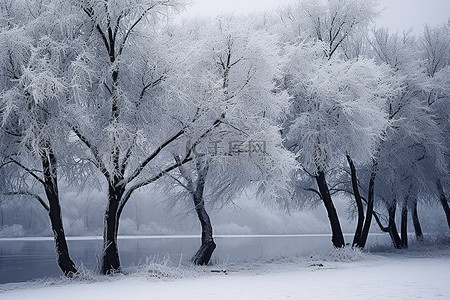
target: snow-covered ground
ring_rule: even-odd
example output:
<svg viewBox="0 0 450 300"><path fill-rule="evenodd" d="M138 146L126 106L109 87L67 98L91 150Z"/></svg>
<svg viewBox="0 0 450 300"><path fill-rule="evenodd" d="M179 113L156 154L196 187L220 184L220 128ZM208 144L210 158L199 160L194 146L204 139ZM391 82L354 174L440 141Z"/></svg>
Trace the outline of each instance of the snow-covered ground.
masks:
<svg viewBox="0 0 450 300"><path fill-rule="evenodd" d="M0 285L0 296L1 300L14 299L122 299L235 299L385 299L449 299L450 291L449 271L450 267L450 252L449 244L431 245L416 247L412 250L395 251L383 246L371 253L363 253L349 249L335 250L328 255L320 257L307 257L285 258L241 263L231 262L215 266L202 267L184 266L170 266L163 262L157 264L152 262L133 270L127 270L128 274L105 277L87 273L74 280L61 279L56 281L45 281Z"/></svg>

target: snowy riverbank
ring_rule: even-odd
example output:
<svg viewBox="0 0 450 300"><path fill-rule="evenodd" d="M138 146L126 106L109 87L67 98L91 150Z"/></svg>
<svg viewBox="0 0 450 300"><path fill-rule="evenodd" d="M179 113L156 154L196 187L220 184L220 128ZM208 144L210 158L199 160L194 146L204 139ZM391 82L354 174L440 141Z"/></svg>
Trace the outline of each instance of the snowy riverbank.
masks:
<svg viewBox="0 0 450 300"><path fill-rule="evenodd" d="M448 280L448 271L450 267L450 246L447 240L437 246L430 244L420 246L416 245L409 250L397 251L382 247L371 253L363 253L349 249L331 251L329 255L318 257L301 257L239 263L233 262L208 267L176 266L160 263L149 263L136 269L127 269L128 274L107 277L99 276L87 272L75 280L62 279L54 281L43 281L0 285L0 296L3 300L12 299L111 299L191 299L328 299L409 299L413 298L432 299L444 299L450 295L450 286Z"/></svg>

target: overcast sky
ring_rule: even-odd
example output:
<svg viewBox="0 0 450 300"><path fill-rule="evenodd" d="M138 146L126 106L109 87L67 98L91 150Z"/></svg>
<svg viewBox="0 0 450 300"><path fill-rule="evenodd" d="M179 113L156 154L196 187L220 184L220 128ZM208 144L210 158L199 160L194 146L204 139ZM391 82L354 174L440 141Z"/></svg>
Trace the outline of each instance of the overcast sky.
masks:
<svg viewBox="0 0 450 300"><path fill-rule="evenodd" d="M401 31L405 29L412 28L416 31L421 31L424 24L434 25L441 24L448 21L450 17L450 0L379 0L379 9L383 11L382 15L377 22L378 26L386 26L395 31ZM279 6L297 2L294 0L191 0L192 4L183 14L183 16L215 16L224 13L229 13L242 14L273 9Z"/></svg>

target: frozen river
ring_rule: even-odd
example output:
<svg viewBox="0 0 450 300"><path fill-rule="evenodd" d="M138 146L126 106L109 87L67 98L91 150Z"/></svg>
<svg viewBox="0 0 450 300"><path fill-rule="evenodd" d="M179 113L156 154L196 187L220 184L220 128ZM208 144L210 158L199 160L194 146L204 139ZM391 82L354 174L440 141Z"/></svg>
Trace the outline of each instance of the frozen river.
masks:
<svg viewBox="0 0 450 300"><path fill-rule="evenodd" d="M329 235L312 234L308 235L295 235L215 236L217 247L213 255L212 261L241 260L252 260L260 258L267 258L285 256L325 254L332 250L331 239ZM54 250L54 243L52 238L12 238L10 239L0 239L0 283L19 282L48 277L56 277L62 274L57 265ZM199 247L201 239L197 236L121 236L119 240L120 259L123 267L131 266L145 263L147 257L159 261L166 257L175 262L189 260ZM73 237L68 239L69 250L72 258L77 264L83 264L87 269L95 270L97 265L97 258L101 251L102 241L101 237ZM369 246L388 242L388 236L375 234L369 237ZM346 235L346 241L351 243L351 235Z"/></svg>

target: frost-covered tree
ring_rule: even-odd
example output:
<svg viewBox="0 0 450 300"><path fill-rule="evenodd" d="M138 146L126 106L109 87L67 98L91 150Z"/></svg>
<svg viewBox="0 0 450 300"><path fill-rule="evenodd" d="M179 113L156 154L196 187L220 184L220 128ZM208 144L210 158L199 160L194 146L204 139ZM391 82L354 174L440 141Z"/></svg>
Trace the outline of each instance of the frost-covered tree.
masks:
<svg viewBox="0 0 450 300"><path fill-rule="evenodd" d="M450 229L450 210L447 198L449 181L448 170L450 166L449 157L450 157L449 150L450 146L448 137L450 132L450 123L448 118L448 114L450 110L450 91L449 87L450 69L450 24L434 27L425 26L423 35L421 39L421 52L422 56L425 60L426 74L428 75L429 81L427 92L428 96L428 104L440 128L443 139L445 166L446 167L435 173L435 182L439 195L439 199L446 216L448 225Z"/></svg>
<svg viewBox="0 0 450 300"><path fill-rule="evenodd" d="M288 10L287 32L286 39L293 45L287 50L289 59L286 70L286 87L293 97L291 118L285 125L284 133L287 139L286 146L297 155L304 173L315 181L316 188L310 183L299 187L299 194L304 190L313 192L321 198L328 213L333 235L333 245L342 248L345 244L338 216L332 200L326 176L337 176L329 173L344 164L347 155L349 162L365 163L373 157L377 140L387 123L387 114L384 108L387 100L395 94L396 86L390 79L390 68L381 66L368 59L346 59L346 53L342 47L351 37L359 35L375 17L375 1L311 1L301 3L298 7ZM369 211L368 220L372 219Z"/></svg>
<svg viewBox="0 0 450 300"><path fill-rule="evenodd" d="M419 236L417 209L417 200L421 193L423 197L433 197L433 191L429 188L437 181L436 174L445 173L443 135L435 114L428 103L433 92L430 88L430 78L427 74L428 59L421 60L419 47L414 37L407 33L402 35L390 34L386 29L380 29L374 33L371 43L375 58L379 61L391 65L395 70L395 76L401 80L403 89L399 96L388 102L389 125L383 135L377 155L377 171L375 175L378 188L376 195L387 208L389 215L389 223L385 230L390 234L396 248L407 248L407 226L408 206L413 208L414 223ZM395 221L395 214L397 203L402 207L401 238L398 234Z"/></svg>
<svg viewBox="0 0 450 300"><path fill-rule="evenodd" d="M178 3L174 1L140 1L135 3L84 1L78 5L84 25L80 30L78 56L72 63L70 70L72 96L66 108L66 118L76 139L73 146L79 149L76 159L83 162L91 162L96 172L87 176L101 175L108 184L108 203L105 215L104 246L102 272L109 273L121 270L117 244L117 237L121 213L135 191L149 185L171 172L195 159L198 164L194 149L225 126L247 130L239 124L247 118L257 124L263 107L268 115L284 106L277 102L260 101L259 97L273 87L272 82L261 76L265 61L259 62L262 41L255 39L247 41L242 39L230 40L228 34L223 34L226 44L213 39L206 49L204 39L200 44L196 42L199 31L187 31L184 36L177 33L177 27L159 25L157 21L160 14ZM231 48L244 49L235 56L227 56L226 51ZM257 81L266 87L258 89ZM86 171L82 171L80 176L85 176ZM279 101L277 96L270 99ZM274 63L267 58L266 62ZM212 36L205 32L206 37Z"/></svg>
<svg viewBox="0 0 450 300"><path fill-rule="evenodd" d="M183 62L186 58L177 55L174 51L179 50L171 38L171 33L158 25L158 19L172 8L181 5L179 1L83 1L72 3L84 25L79 28L80 34L76 60L72 62L70 70L70 82L72 95L66 108L66 120L77 140L73 146L81 150L77 156L77 161L90 161L96 172L87 175L95 178L99 173L107 183L108 199L104 220L104 246L101 270L104 274L120 271L120 264L117 242L120 215L134 191L150 184L180 165L192 159L190 151L184 154L181 162L177 162L166 150L190 130L202 136L202 132L217 126L215 122L205 123L199 128L191 128L197 122L188 113L192 106L186 96L187 89L183 87L184 74ZM80 176L85 176L87 171L82 171Z"/></svg>
<svg viewBox="0 0 450 300"><path fill-rule="evenodd" d="M67 96L67 84L65 78L71 57L70 38L73 33L54 21L53 14L56 10L66 13L69 19L72 13L65 10L60 1L1 1L0 60L1 67L0 122L0 151L2 159L1 167L6 177L7 184L1 186L4 194L34 197L48 213L54 238L58 265L66 276L71 276L78 271L69 255L62 221L59 190L58 185L60 178L58 174L60 170L59 163L67 146L67 134L61 121L61 109Z"/></svg>
<svg viewBox="0 0 450 300"><path fill-rule="evenodd" d="M346 156L350 157L355 161L363 163L371 160L376 147L376 142L387 122L387 118L384 109L385 101L392 96L394 89L391 84L389 68L380 66L369 60L347 61L323 59L321 55L315 58L314 56L302 57L289 65L298 67L288 72L289 81L287 84L295 97L293 105L292 120L287 126L287 146L298 155L298 160L302 166L304 172L315 179L318 190L313 189L318 196L323 200L328 213L333 233L333 244L337 247L342 247L344 242L337 214L332 201L325 174L344 163ZM312 46L303 46L303 51L311 52ZM296 55L301 53L302 49L296 49Z"/></svg>
<svg viewBox="0 0 450 300"><path fill-rule="evenodd" d="M276 40L272 35L254 29L248 21L231 17L223 17L213 21L195 22L191 24L184 24L182 34L187 42L198 49L192 58L193 82L196 92L191 96L204 99L197 108L197 114L204 115L217 107L205 107L204 102L218 104L222 117L217 131L209 132L204 140L196 146L193 162L179 167L179 175L171 177L185 190L185 194L193 203L202 227L202 245L193 258L194 263L202 265L207 264L215 248L211 222L205 207L205 201L217 205L223 205L231 201L248 187L258 188L265 193L267 202L280 200L280 193L287 192L290 172L295 166L292 154L283 148L277 120L281 117L281 113L287 110L289 97L286 92L278 91L274 80L280 76L281 65ZM195 80L203 74L208 74L208 80ZM212 86L204 85L210 81Z"/></svg>
<svg viewBox="0 0 450 300"><path fill-rule="evenodd" d="M281 14L281 18L286 25L285 34L290 41L309 39L323 43L323 54L328 58L336 56L344 56L350 52L359 53L357 45L360 44L360 38L367 30L378 14L376 0L366 0L362 1L354 0L303 0L294 5L286 7Z"/></svg>

